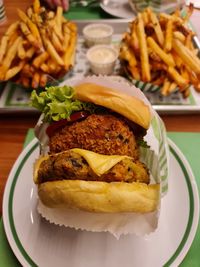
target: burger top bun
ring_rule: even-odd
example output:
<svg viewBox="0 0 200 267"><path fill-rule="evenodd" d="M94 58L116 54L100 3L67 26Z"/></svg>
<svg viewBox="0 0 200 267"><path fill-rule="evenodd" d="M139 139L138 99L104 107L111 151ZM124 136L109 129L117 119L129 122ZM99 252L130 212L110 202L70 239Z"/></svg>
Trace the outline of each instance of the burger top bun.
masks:
<svg viewBox="0 0 200 267"><path fill-rule="evenodd" d="M145 129L148 129L150 125L151 116L149 107L141 100L133 96L127 95L106 87L91 83L83 83L74 87L75 93L76 98L82 101L88 102L92 102L95 104L103 106L112 110L122 115L132 121L141 126Z"/></svg>

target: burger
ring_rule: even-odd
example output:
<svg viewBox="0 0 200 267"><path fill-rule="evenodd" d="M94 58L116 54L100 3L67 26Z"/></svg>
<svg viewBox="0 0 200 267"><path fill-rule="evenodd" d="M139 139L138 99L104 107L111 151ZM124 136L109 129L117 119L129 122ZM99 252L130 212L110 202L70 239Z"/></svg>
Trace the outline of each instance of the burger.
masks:
<svg viewBox="0 0 200 267"><path fill-rule="evenodd" d="M43 125L45 124L45 134L48 140L46 144L48 152L37 159L34 166L34 181L38 188L38 196L43 205L50 208L63 208L81 210L91 212L115 213L120 212L134 212L145 213L154 211L158 208L160 191L159 184L151 184L150 171L140 159L140 145L146 145L143 138L150 125L151 116L149 106L139 99L112 89L92 83L83 83L72 87L68 86L58 87L50 87L40 93L33 91L31 97L31 104L43 113Z"/></svg>

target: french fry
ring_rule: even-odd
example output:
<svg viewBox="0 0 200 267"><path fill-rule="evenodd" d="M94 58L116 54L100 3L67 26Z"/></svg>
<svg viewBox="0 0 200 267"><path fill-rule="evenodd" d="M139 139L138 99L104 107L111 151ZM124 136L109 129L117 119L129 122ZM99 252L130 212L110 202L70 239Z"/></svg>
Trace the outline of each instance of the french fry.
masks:
<svg viewBox="0 0 200 267"><path fill-rule="evenodd" d="M21 38L21 41L18 46L18 52L17 50L18 56L19 58L23 60L26 56L26 52L23 45L23 41Z"/></svg>
<svg viewBox="0 0 200 267"><path fill-rule="evenodd" d="M196 91L200 92L200 81L196 74L197 73L192 72L194 71L188 70L190 79Z"/></svg>
<svg viewBox="0 0 200 267"><path fill-rule="evenodd" d="M138 37L136 31L136 25L134 24L132 25L131 40L131 45L134 50L135 53L139 53L140 50L139 46L139 42Z"/></svg>
<svg viewBox="0 0 200 267"><path fill-rule="evenodd" d="M185 66L182 65L180 68L180 72L183 78L184 78L189 81L190 79L190 75Z"/></svg>
<svg viewBox="0 0 200 267"><path fill-rule="evenodd" d="M56 17L55 20L56 18L56 22L58 29L59 33L62 37L62 22L63 8L60 6L57 7Z"/></svg>
<svg viewBox="0 0 200 267"><path fill-rule="evenodd" d="M46 12L46 7L42 6L40 8L40 13Z"/></svg>
<svg viewBox="0 0 200 267"><path fill-rule="evenodd" d="M18 32L17 31L17 30L14 32L13 33L10 37L8 43L7 50L8 48L8 47L12 46L12 45L19 36Z"/></svg>
<svg viewBox="0 0 200 267"><path fill-rule="evenodd" d="M174 16L172 15L171 15L164 13L161 12L159 15L160 19L163 19L167 21L173 19L174 19L174 22L180 24L184 24L184 22L182 18L177 16L172 17Z"/></svg>
<svg viewBox="0 0 200 267"><path fill-rule="evenodd" d="M34 0L33 3L33 7L34 13L38 14L40 11L40 1L38 0Z"/></svg>
<svg viewBox="0 0 200 267"><path fill-rule="evenodd" d="M33 63L34 67L37 68L38 68L48 59L49 55L46 51L42 53L41 54L34 58Z"/></svg>
<svg viewBox="0 0 200 267"><path fill-rule="evenodd" d="M198 56L199 51L198 48L193 48L195 49L191 49L193 50L191 52L195 55L193 56Z"/></svg>
<svg viewBox="0 0 200 267"><path fill-rule="evenodd" d="M183 97L184 98L188 98L190 94L190 91L188 86L182 93Z"/></svg>
<svg viewBox="0 0 200 267"><path fill-rule="evenodd" d="M74 52L76 45L76 38L75 34L72 34L70 40L70 42L68 48L64 54L63 59L64 65L66 70L68 70L72 65L73 67L74 62L74 58L75 50Z"/></svg>
<svg viewBox="0 0 200 267"><path fill-rule="evenodd" d="M31 84L32 88L38 88L39 87L40 77L40 76L39 72L35 72L33 76L32 83Z"/></svg>
<svg viewBox="0 0 200 267"><path fill-rule="evenodd" d="M53 19L51 23L49 23L52 28L52 31L53 29L60 40L62 42L64 38L63 39L63 35L60 29L57 24L55 19Z"/></svg>
<svg viewBox="0 0 200 267"><path fill-rule="evenodd" d="M39 44L37 44L41 46L41 39L39 31L36 25L36 24L33 23L29 18L22 10L18 9L17 9L19 17L20 17L23 22L27 25L28 25L29 28L34 37L38 40Z"/></svg>
<svg viewBox="0 0 200 267"><path fill-rule="evenodd" d="M147 48L146 35L144 29L144 25L141 14L139 12L138 16L137 31L139 41L140 51L141 70L142 80L147 82L151 80L150 70L149 61L148 53Z"/></svg>
<svg viewBox="0 0 200 267"><path fill-rule="evenodd" d="M52 20L55 16L55 15L54 11L49 11L47 15L48 20Z"/></svg>
<svg viewBox="0 0 200 267"><path fill-rule="evenodd" d="M70 38L70 32L71 32L66 23L65 25L64 23L63 28L63 33L64 37L63 44L63 50L65 51L67 48L69 44Z"/></svg>
<svg viewBox="0 0 200 267"><path fill-rule="evenodd" d="M16 31L18 27L19 23L19 21L15 21L17 22L12 23L7 30L5 34L6 36L11 37L9 36L13 34L12 33Z"/></svg>
<svg viewBox="0 0 200 267"><path fill-rule="evenodd" d="M151 20L154 26L155 33L159 43L161 46L162 48L164 44L164 37L159 21L155 13L153 12L152 11L149 7L148 9L148 12Z"/></svg>
<svg viewBox="0 0 200 267"><path fill-rule="evenodd" d="M6 52L8 41L8 37L7 36L3 36L1 41L0 48L0 60L1 62Z"/></svg>
<svg viewBox="0 0 200 267"><path fill-rule="evenodd" d="M77 32L77 28L76 24L71 21L67 21L67 25L71 32L72 31L75 35Z"/></svg>
<svg viewBox="0 0 200 267"><path fill-rule="evenodd" d="M164 51L167 52L171 51L172 47L173 30L173 20L168 20L166 27L165 39L164 44Z"/></svg>
<svg viewBox="0 0 200 267"><path fill-rule="evenodd" d="M46 48L49 54L57 63L57 64L62 66L65 65L63 60L57 52L54 47L50 41L51 40L46 40L46 44L47 48Z"/></svg>
<svg viewBox="0 0 200 267"><path fill-rule="evenodd" d="M16 67L11 68L6 72L4 80L6 81L10 79L16 75L16 74L20 72L23 67L23 65L26 63L22 61L18 64L20 65L14 66Z"/></svg>
<svg viewBox="0 0 200 267"><path fill-rule="evenodd" d="M123 45L120 50L120 58L125 60L128 61L130 66L132 67L137 65L137 61L135 56L132 50L128 49L129 48L125 45Z"/></svg>
<svg viewBox="0 0 200 267"><path fill-rule="evenodd" d="M140 80L141 77L140 74L138 67L134 66L128 66L128 69L132 75L132 77L136 80Z"/></svg>
<svg viewBox="0 0 200 267"><path fill-rule="evenodd" d="M20 21L20 26L21 30L25 37L30 43L32 45L36 48L39 49L37 48L41 48L40 47L37 40L30 31L26 24L27 23L21 22Z"/></svg>
<svg viewBox="0 0 200 267"><path fill-rule="evenodd" d="M171 54L173 58L177 68L181 68L181 66L185 63L183 61L176 52L172 50L171 53Z"/></svg>
<svg viewBox="0 0 200 267"><path fill-rule="evenodd" d="M172 16L178 17L179 18L181 14L180 13L180 9L177 8L174 12Z"/></svg>
<svg viewBox="0 0 200 267"><path fill-rule="evenodd" d="M200 73L200 60L192 54L192 52L179 41L180 40L174 39L173 42L173 48L175 51L183 61L183 62L191 68L194 72L199 73Z"/></svg>
<svg viewBox="0 0 200 267"><path fill-rule="evenodd" d="M71 54L70 63L69 66L70 64L70 68L74 66L75 62L75 47L72 47L72 48L71 52L72 50ZM66 70L68 69L67 67Z"/></svg>
<svg viewBox="0 0 200 267"><path fill-rule="evenodd" d="M149 46L148 49L149 58L153 59L153 61L160 62L162 61L160 57L159 58L158 54L156 54Z"/></svg>
<svg viewBox="0 0 200 267"><path fill-rule="evenodd" d="M143 10L145 11L141 13L142 15L143 20L144 24L144 26L148 25L149 21L149 15L147 10Z"/></svg>
<svg viewBox="0 0 200 267"><path fill-rule="evenodd" d="M161 48L159 46L154 40L152 37L147 37L147 43L152 50L157 54L158 54L161 59L168 65L173 67L174 65L175 67L175 62L174 62L172 57L168 54Z"/></svg>
<svg viewBox="0 0 200 267"><path fill-rule="evenodd" d="M186 36L189 34L190 34L191 30L188 28L183 24L176 23L178 24L176 26L180 32Z"/></svg>
<svg viewBox="0 0 200 267"><path fill-rule="evenodd" d="M169 89L171 84L169 80L167 79L169 78L165 78L163 85L161 88L161 93L163 96L167 96L169 93Z"/></svg>
<svg viewBox="0 0 200 267"><path fill-rule="evenodd" d="M47 75L44 73L42 73L40 77L40 85L41 87L45 87L47 83Z"/></svg>
<svg viewBox="0 0 200 267"><path fill-rule="evenodd" d="M177 84L174 82L172 82L169 87L168 92L168 94L170 94L174 92L174 90L175 92L177 88Z"/></svg>
<svg viewBox="0 0 200 267"><path fill-rule="evenodd" d="M177 39L183 43L185 42L186 37L185 37L183 33L182 35L182 33L178 31L174 31L173 33L173 37Z"/></svg>
<svg viewBox="0 0 200 267"><path fill-rule="evenodd" d="M185 41L185 45L188 49L193 50L194 48L192 42L192 38L193 34L191 33L189 33L186 37Z"/></svg>
<svg viewBox="0 0 200 267"><path fill-rule="evenodd" d="M33 10L30 6L27 10L27 14L30 19L32 19L33 15Z"/></svg>
<svg viewBox="0 0 200 267"><path fill-rule="evenodd" d="M20 37L18 37L13 44L7 51L6 55L2 64L3 70L6 71L8 70L11 65L13 60L15 57L15 56L17 53L18 46L21 41L22 38Z"/></svg>
<svg viewBox="0 0 200 267"><path fill-rule="evenodd" d="M58 66L58 65L54 60L53 58L49 57L49 59L48 59L46 64L48 68L49 71L47 72L51 73L55 73L56 69Z"/></svg>
<svg viewBox="0 0 200 267"><path fill-rule="evenodd" d="M54 46L57 52L63 52L64 50L64 48L61 43L59 39L55 33L56 32L52 32L52 38L51 38L53 46ZM64 40L65 42L65 39Z"/></svg>
<svg viewBox="0 0 200 267"><path fill-rule="evenodd" d="M167 71L168 66L165 64L161 62L152 62L151 64L151 68L156 71L158 70Z"/></svg>
<svg viewBox="0 0 200 267"><path fill-rule="evenodd" d="M10 25L5 34L3 35L0 46L0 62L1 62L6 52L7 47L8 43L8 42L11 37L16 31L19 23L18 22L18 21Z"/></svg>
<svg viewBox="0 0 200 267"><path fill-rule="evenodd" d="M46 63L42 63L44 64L41 64L40 69L45 73L49 73L50 72L50 68Z"/></svg>
<svg viewBox="0 0 200 267"><path fill-rule="evenodd" d="M36 51L34 47L30 47L26 52L26 56L25 57L29 59L29 58L33 58L32 57Z"/></svg>
<svg viewBox="0 0 200 267"><path fill-rule="evenodd" d="M188 6L187 11L185 17L183 18L184 22L184 23L188 22L193 12L194 7L192 3L190 3L189 8Z"/></svg>
<svg viewBox="0 0 200 267"><path fill-rule="evenodd" d="M185 88L186 85L188 85L188 80L187 80L178 73L175 68L174 68L170 66L169 68L168 66L168 70L167 70L169 74L173 79L179 86L181 88Z"/></svg>

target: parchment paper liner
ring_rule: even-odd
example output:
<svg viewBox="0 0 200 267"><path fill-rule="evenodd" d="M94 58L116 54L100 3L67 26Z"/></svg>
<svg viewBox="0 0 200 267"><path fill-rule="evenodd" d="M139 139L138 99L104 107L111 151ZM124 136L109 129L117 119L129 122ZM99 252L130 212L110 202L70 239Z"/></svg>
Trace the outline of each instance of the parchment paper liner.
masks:
<svg viewBox="0 0 200 267"><path fill-rule="evenodd" d="M107 231L114 235L117 239L123 234L127 234L146 235L156 230L158 223L160 205L156 211L147 214L135 213L93 213L77 210L48 208L38 201L38 211L41 215L43 217L50 222L59 225L63 225L67 227L95 232L103 232ZM143 100L146 104L150 106L152 117L152 122L151 126L148 130L145 139L150 147L149 149L145 149L141 148L141 158L150 170L151 174L151 183L161 183L160 199L162 195L163 172L165 176L164 182L165 194L167 191L168 155L168 148L165 137L166 133L158 114L152 109L151 105L142 92L134 86L116 77L93 76L80 79L73 79L65 81L62 85L66 84L72 86L79 83L90 82L109 87L137 97ZM162 168L161 170L158 158L161 150L166 159L166 164L162 164ZM36 127L38 136L44 136L40 133L38 134L40 127L41 119Z"/></svg>

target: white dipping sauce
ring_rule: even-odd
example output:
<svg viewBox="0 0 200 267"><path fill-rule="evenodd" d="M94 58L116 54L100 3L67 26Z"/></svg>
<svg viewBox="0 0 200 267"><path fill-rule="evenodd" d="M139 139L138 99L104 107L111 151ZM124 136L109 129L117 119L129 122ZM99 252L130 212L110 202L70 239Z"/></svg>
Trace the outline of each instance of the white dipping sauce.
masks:
<svg viewBox="0 0 200 267"><path fill-rule="evenodd" d="M101 47L94 49L90 51L89 56L90 60L96 63L109 63L114 61L116 57L115 53L111 49L104 47Z"/></svg>
<svg viewBox="0 0 200 267"><path fill-rule="evenodd" d="M96 27L92 28L93 27L89 28L86 30L86 34L89 36L94 37L104 37L108 35L109 33L108 29L101 27Z"/></svg>

